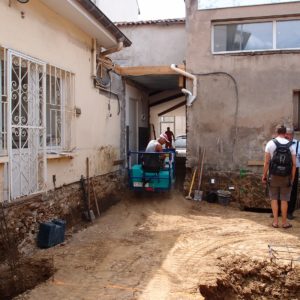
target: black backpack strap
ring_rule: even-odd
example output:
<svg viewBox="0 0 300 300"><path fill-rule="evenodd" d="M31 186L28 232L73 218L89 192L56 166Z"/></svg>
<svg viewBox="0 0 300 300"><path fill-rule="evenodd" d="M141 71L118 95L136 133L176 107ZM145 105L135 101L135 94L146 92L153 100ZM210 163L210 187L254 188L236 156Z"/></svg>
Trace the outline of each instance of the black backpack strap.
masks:
<svg viewBox="0 0 300 300"><path fill-rule="evenodd" d="M276 147L280 146L281 144L277 141L278 140L274 138L271 140L275 143Z"/></svg>
<svg viewBox="0 0 300 300"><path fill-rule="evenodd" d="M288 148L290 148L293 143L292 141L287 142L289 143L283 144L279 143L278 140L274 138L274 139L271 140L275 143L276 147L282 146Z"/></svg>
<svg viewBox="0 0 300 300"><path fill-rule="evenodd" d="M297 139L296 148L296 157L298 152L299 141Z"/></svg>

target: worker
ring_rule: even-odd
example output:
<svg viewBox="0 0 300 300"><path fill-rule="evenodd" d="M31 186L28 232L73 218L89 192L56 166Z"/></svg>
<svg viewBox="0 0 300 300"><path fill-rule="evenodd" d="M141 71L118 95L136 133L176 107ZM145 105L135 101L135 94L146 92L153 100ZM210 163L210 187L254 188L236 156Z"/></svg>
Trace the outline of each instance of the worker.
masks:
<svg viewBox="0 0 300 300"><path fill-rule="evenodd" d="M277 137L268 142L265 149L265 156L262 180L264 184L269 184L269 193L273 215L273 221L272 225L275 229L279 227L278 220L278 201L280 199L282 219L282 228L287 229L293 226L287 222L287 217L288 201L290 201L291 187L295 178L296 164L296 154L291 142L286 139L286 128L283 124L276 127Z"/></svg>
<svg viewBox="0 0 300 300"><path fill-rule="evenodd" d="M169 143L169 141L168 136L164 133L162 133L159 137L159 138L155 140L151 140L148 144L146 148L145 152L163 152L163 148L162 146L167 143Z"/></svg>
<svg viewBox="0 0 300 300"><path fill-rule="evenodd" d="M170 127L167 127L167 131L165 131L166 136L167 134L168 142L166 142L166 146L167 150L169 148L173 148L172 145L172 139L173 139L175 143L175 138L173 133L170 129Z"/></svg>
<svg viewBox="0 0 300 300"><path fill-rule="evenodd" d="M287 218L290 220L294 219L293 213L294 213L295 208L297 200L298 190L299 169L300 165L299 156L299 141L297 141L294 137L294 132L293 128L287 128L286 133L286 139L293 142L292 146L295 150L296 156L296 171L295 176L292 187L291 193L290 200L288 203L288 207Z"/></svg>
<svg viewBox="0 0 300 300"><path fill-rule="evenodd" d="M169 142L167 135L163 132L159 137L159 138L155 140L151 140L148 144L145 151L146 152L143 156L143 160L142 164L143 168L145 171L154 172L159 172L163 167L164 169L164 161L167 155L163 154L158 155L152 153L156 152L158 153L163 152L163 148L162 146L167 142ZM150 154L145 154L148 153Z"/></svg>

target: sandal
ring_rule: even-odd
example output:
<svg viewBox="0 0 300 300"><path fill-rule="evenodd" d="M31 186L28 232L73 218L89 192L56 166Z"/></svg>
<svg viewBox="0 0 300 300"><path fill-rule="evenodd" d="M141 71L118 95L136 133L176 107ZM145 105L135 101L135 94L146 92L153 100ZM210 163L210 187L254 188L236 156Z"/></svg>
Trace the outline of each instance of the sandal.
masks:
<svg viewBox="0 0 300 300"><path fill-rule="evenodd" d="M275 228L279 228L279 225L276 223L272 223L272 227Z"/></svg>
<svg viewBox="0 0 300 300"><path fill-rule="evenodd" d="M288 223L285 224L284 225L283 223L282 228L287 229L292 227L292 224Z"/></svg>

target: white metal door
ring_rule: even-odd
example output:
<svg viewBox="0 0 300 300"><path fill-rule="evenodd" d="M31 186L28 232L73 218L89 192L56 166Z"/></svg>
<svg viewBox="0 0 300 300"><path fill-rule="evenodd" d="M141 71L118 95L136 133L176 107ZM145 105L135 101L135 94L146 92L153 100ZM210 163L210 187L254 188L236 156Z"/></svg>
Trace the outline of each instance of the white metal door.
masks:
<svg viewBox="0 0 300 300"><path fill-rule="evenodd" d="M46 136L45 115L46 111L45 102L46 94L45 85L46 83L45 78L46 65L42 62L11 50L8 50L8 101L9 105L8 124L8 139L10 182L10 198L14 199L18 197L42 191L45 187L46 175Z"/></svg>

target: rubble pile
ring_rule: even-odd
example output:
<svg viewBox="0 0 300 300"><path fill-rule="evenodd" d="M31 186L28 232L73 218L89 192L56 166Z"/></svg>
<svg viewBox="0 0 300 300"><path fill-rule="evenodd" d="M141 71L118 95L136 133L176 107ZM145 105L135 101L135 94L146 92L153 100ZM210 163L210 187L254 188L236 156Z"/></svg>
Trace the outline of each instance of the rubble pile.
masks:
<svg viewBox="0 0 300 300"><path fill-rule="evenodd" d="M269 261L262 261L252 260L244 255L239 257L229 257L220 263L220 267L221 271L219 276L216 280L215 285L210 285L200 284L199 288L202 295L206 299L213 299L217 300L226 299L230 300L247 299L300 299L300 271L299 266L292 268L290 264L282 265L276 264Z"/></svg>
<svg viewBox="0 0 300 300"><path fill-rule="evenodd" d="M241 209L248 208L270 208L270 203L268 197L268 191L266 190L266 186L262 184L261 179L261 175L241 170L238 172L224 172L208 171L204 172L202 180L201 188L204 192L204 196L212 192L217 192L218 190L229 191L231 192L231 201L234 201L238 203ZM191 181L191 172L188 172L186 177L185 184L185 191L188 191ZM197 189L197 184L198 180L196 175L196 179L193 188L193 190Z"/></svg>

